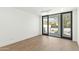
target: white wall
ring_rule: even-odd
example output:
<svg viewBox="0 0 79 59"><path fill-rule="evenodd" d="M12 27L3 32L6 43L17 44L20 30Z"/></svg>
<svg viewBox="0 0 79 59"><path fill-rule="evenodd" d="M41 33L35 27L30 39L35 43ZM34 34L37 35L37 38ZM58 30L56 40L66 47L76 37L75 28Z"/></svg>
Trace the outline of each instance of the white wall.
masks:
<svg viewBox="0 0 79 59"><path fill-rule="evenodd" d="M13 43L19 41L29 38L35 36L39 35L39 16L26 12L23 11L15 8L10 8L6 7L8 8L0 8L0 47L3 46Z"/></svg>
<svg viewBox="0 0 79 59"><path fill-rule="evenodd" d="M31 37L36 36L40 34L41 36L42 32L42 20L41 16L38 16L30 13L26 11L27 12L18 9L16 8L0 8L0 47L3 46L13 43L19 41L26 39ZM54 11L50 12L53 14L58 12L59 13L68 11L72 10L73 12L73 41L77 41L79 44L79 25L78 27L79 24L79 20L77 21L77 18L78 18L79 19L79 17L77 17L77 15L78 14L79 15L79 8L78 10L76 9L66 9L64 10L63 8L63 10L52 12Z"/></svg>
<svg viewBox="0 0 79 59"><path fill-rule="evenodd" d="M79 46L79 8L77 8L77 16L78 14L77 21L78 19L77 24L77 41Z"/></svg>
<svg viewBox="0 0 79 59"><path fill-rule="evenodd" d="M74 9L73 12L72 16L73 16L72 20L73 19L72 23L73 25L72 29L73 27L73 41L77 41L77 25L78 27L77 22L77 9Z"/></svg>
<svg viewBox="0 0 79 59"><path fill-rule="evenodd" d="M39 31L40 33L38 34L42 35L42 16L39 16Z"/></svg>

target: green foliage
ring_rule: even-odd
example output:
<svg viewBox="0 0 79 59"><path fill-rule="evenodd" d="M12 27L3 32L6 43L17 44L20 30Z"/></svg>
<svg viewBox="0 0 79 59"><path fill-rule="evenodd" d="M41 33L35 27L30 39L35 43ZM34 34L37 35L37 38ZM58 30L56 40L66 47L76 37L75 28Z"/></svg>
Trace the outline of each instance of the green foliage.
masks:
<svg viewBox="0 0 79 59"><path fill-rule="evenodd" d="M64 27L66 28L70 28L71 24L70 26L70 21L68 17L64 17Z"/></svg>
<svg viewBox="0 0 79 59"><path fill-rule="evenodd" d="M51 25L51 28L57 28L58 26L56 22L49 22L49 25Z"/></svg>

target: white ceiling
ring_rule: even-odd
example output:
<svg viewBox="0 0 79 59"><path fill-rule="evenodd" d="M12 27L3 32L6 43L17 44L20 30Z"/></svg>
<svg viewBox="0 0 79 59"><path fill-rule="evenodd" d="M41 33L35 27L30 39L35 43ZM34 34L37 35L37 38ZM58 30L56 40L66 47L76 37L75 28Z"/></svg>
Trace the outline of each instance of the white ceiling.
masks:
<svg viewBox="0 0 79 59"><path fill-rule="evenodd" d="M17 7L18 9L32 13L38 15L44 15L48 13L50 14L50 12L53 13L55 13L59 11L60 12L61 11L62 13L64 9L64 11L69 11L75 9L74 7Z"/></svg>

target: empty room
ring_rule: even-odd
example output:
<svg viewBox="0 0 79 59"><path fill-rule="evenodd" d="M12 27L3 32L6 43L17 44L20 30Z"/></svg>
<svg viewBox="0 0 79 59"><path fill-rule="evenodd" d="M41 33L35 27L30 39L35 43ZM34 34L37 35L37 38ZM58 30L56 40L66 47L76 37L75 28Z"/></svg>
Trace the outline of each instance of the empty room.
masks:
<svg viewBox="0 0 79 59"><path fill-rule="evenodd" d="M0 7L0 51L79 51L79 8L77 7Z"/></svg>

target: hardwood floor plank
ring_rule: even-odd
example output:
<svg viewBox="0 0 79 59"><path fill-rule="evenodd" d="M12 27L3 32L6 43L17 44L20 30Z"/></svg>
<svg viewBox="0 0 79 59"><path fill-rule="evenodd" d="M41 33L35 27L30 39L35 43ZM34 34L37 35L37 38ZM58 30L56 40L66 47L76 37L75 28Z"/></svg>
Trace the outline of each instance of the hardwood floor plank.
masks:
<svg viewBox="0 0 79 59"><path fill-rule="evenodd" d="M37 36L32 38L21 41L10 45L5 46L0 48L0 51L79 51L79 47L78 47L77 43L70 40L64 39L53 37L41 35L42 36Z"/></svg>

